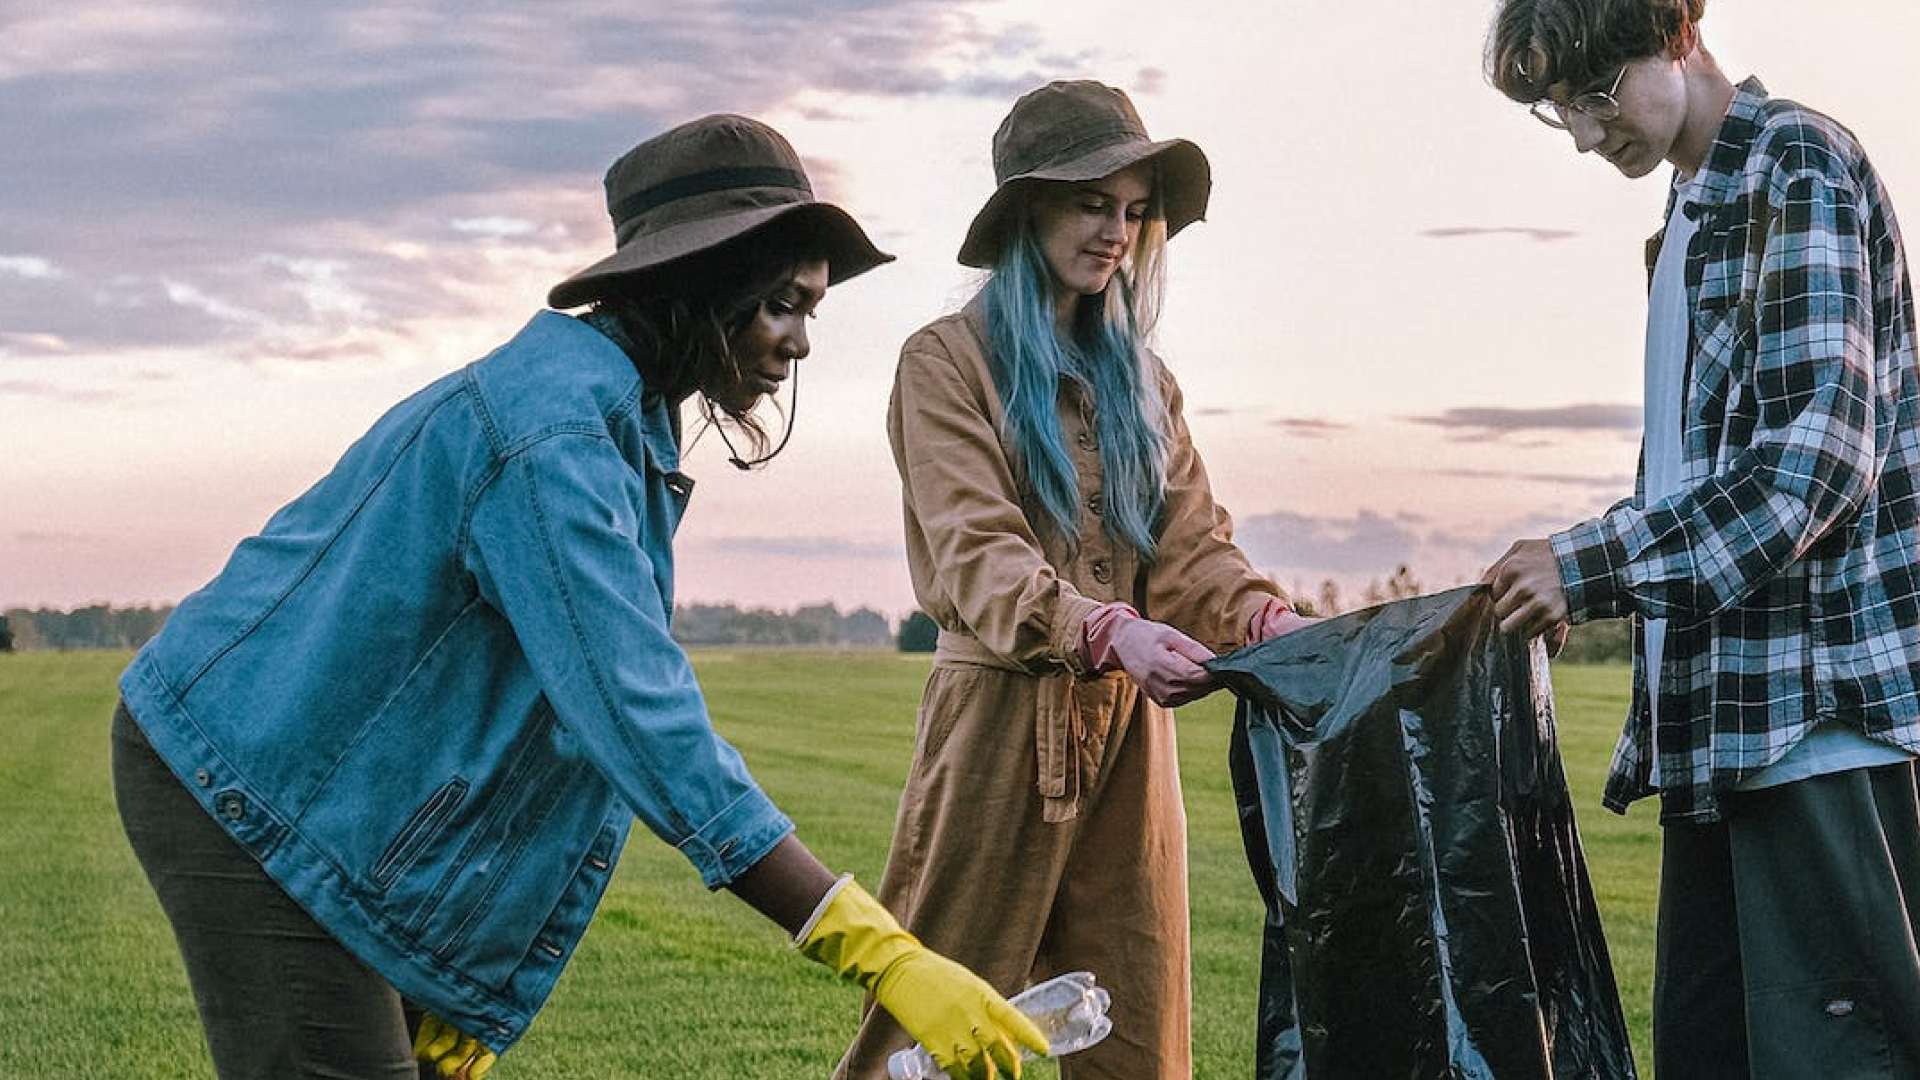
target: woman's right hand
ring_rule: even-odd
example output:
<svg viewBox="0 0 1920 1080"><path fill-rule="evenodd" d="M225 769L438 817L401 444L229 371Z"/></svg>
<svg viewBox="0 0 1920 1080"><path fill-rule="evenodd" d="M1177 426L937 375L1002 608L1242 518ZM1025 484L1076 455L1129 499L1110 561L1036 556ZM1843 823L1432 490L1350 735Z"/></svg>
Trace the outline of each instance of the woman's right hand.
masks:
<svg viewBox="0 0 1920 1080"><path fill-rule="evenodd" d="M959 1080L984 1080L1021 1076L1021 1048L1038 1055L1049 1052L1046 1036L986 982L960 964L925 947L849 876L837 882L795 942L801 953L869 991L911 1037L923 1045L946 1074Z"/></svg>
<svg viewBox="0 0 1920 1080"><path fill-rule="evenodd" d="M1128 617L1116 621L1107 632L1106 644L1114 661L1131 676L1149 698L1162 706L1173 707L1199 699L1216 688L1214 677L1200 665L1215 655L1210 649L1172 626L1141 617Z"/></svg>

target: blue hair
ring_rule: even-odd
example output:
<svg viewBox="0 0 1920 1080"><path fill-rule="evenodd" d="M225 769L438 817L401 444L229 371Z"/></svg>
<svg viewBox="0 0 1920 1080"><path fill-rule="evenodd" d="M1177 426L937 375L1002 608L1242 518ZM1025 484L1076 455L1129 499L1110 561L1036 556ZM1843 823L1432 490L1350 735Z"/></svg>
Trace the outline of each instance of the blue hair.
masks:
<svg viewBox="0 0 1920 1080"><path fill-rule="evenodd" d="M1134 267L1118 270L1103 295L1081 298L1066 342L1055 332L1055 279L1030 226L1021 226L1008 239L982 292L990 347L990 363L1016 455L1015 474L1049 527L1072 544L1080 542L1076 519L1082 495L1059 421L1058 396L1063 378L1079 382L1092 396L1105 485L1102 514L1107 535L1153 561L1165 501L1169 417L1160 385L1149 373L1144 345L1158 288L1138 290L1131 270L1146 266L1150 285L1157 286L1158 251L1164 232L1144 229Z"/></svg>

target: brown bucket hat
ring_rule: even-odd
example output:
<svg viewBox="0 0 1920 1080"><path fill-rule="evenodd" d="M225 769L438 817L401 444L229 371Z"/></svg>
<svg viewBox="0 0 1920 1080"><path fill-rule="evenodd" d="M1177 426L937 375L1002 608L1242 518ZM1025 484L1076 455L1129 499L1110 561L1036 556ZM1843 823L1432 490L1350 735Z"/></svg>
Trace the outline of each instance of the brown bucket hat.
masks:
<svg viewBox="0 0 1920 1080"><path fill-rule="evenodd" d="M1095 181L1143 160L1157 158L1159 190L1170 236L1204 216L1211 187L1210 163L1196 144L1184 139L1151 141L1132 102L1123 91L1092 81L1056 81L1020 97L996 132L991 146L997 189L974 218L958 255L961 264L982 269L994 265L1013 220L1011 215L1038 183Z"/></svg>
<svg viewBox="0 0 1920 1080"><path fill-rule="evenodd" d="M615 162L605 175L607 206L615 228L616 252L551 288L547 301L555 308L574 307L605 296L616 279L661 266L736 239L781 220L814 231L828 256L830 284L838 284L894 258L876 248L856 221L839 207L816 200L798 155L784 137L763 123L738 115L716 114L683 124L639 144Z"/></svg>

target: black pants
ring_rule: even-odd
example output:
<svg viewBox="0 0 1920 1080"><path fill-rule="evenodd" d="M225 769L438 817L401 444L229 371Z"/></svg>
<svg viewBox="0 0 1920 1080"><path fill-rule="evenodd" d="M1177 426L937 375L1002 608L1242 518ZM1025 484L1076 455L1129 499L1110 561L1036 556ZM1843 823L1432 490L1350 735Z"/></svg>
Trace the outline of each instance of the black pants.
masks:
<svg viewBox="0 0 1920 1080"><path fill-rule="evenodd" d="M175 932L219 1080L414 1080L433 1077L430 1067L414 1063L410 1041L419 1019L387 982L365 966L308 916L205 812L155 753L123 705L116 712L112 729L114 789L124 828Z"/></svg>
<svg viewBox="0 0 1920 1080"><path fill-rule="evenodd" d="M1657 932L1653 1032L1655 1080L1920 1080L1920 805L1913 763L1830 774L1722 798L1722 822L1706 826L1672 826L1665 828Z"/></svg>

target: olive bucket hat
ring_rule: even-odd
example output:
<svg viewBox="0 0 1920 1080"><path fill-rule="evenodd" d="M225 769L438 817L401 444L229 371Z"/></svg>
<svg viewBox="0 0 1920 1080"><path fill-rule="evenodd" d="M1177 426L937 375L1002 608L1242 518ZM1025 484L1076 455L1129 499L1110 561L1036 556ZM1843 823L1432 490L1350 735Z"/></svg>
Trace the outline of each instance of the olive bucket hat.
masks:
<svg viewBox="0 0 1920 1080"><path fill-rule="evenodd" d="M666 265L780 222L813 232L829 262L829 284L837 284L894 258L876 248L853 217L837 206L816 200L798 154L783 136L763 123L739 115L718 114L691 121L644 141L617 160L605 175L607 206L615 229L616 251L550 289L548 301L555 308L574 307L605 296L617 280Z"/></svg>
<svg viewBox="0 0 1920 1080"><path fill-rule="evenodd" d="M1185 139L1151 140L1135 107L1124 92L1095 81L1057 81L1021 96L998 128L991 147L997 188L973 220L958 255L961 264L982 269L994 264L1022 203L1043 182L1082 182L1100 179L1142 161L1154 159L1158 167L1158 185L1169 237L1205 215L1211 185L1210 164L1197 145Z"/></svg>

